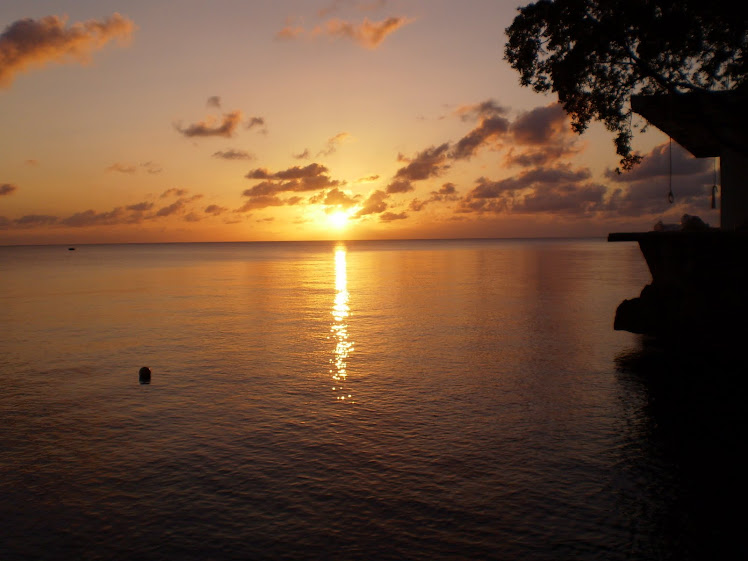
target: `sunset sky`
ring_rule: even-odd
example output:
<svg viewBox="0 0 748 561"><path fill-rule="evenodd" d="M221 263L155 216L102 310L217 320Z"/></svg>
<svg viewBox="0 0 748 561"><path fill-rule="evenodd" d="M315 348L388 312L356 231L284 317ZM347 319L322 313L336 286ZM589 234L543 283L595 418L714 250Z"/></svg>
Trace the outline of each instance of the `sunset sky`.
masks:
<svg viewBox="0 0 748 561"><path fill-rule="evenodd" d="M634 139L634 147L647 158L632 173L616 176L617 161L611 135L595 124L581 137L570 132L568 120L554 99L520 87L517 75L503 59L505 33L520 4L517 0L218 0L212 1L2 0L0 14L0 244L487 237L602 236L611 231L651 229L656 221L677 222L684 213L695 214L716 227L720 219L710 206L714 161L692 159L674 144L670 180L667 137L653 128ZM672 206L667 201L669 180L676 198Z"/></svg>

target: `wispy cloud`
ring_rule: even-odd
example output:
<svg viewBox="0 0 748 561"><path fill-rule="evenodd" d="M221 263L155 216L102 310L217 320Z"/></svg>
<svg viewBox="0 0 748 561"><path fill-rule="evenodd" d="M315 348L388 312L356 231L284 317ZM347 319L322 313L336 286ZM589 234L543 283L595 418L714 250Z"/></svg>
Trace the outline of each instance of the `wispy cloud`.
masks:
<svg viewBox="0 0 748 561"><path fill-rule="evenodd" d="M55 16L48 16L38 20L24 19L11 23L0 35L0 87L10 85L18 73L35 66L43 66L49 63L88 62L94 52L101 49L111 40L118 39L122 44L131 37L135 29L134 22L118 13L101 21L91 20L76 23L66 28L66 18Z"/></svg>
<svg viewBox="0 0 748 561"><path fill-rule="evenodd" d="M26 215L17 219L12 221L12 225L22 228L31 228L41 226L47 226L55 224L59 221L58 217L49 215L44 215L33 214L29 215Z"/></svg>
<svg viewBox="0 0 748 561"><path fill-rule="evenodd" d="M107 171L117 172L122 173L129 174L133 174L137 171L136 167L132 165L119 163L118 162L109 166L106 170Z"/></svg>
<svg viewBox="0 0 748 561"><path fill-rule="evenodd" d="M350 134L346 132L341 132L328 139L326 144L324 148L318 153L318 157L321 156L327 156L331 155L336 152L339 145L346 140L352 138Z"/></svg>
<svg viewBox="0 0 748 561"><path fill-rule="evenodd" d="M288 25L276 33L276 38L288 40L304 37L317 37L324 36L329 38L350 40L367 49L376 49L392 33L413 21L412 19L405 17L392 16L380 21L373 21L366 18L361 22L356 23L337 18L331 19L321 25L314 27L311 31L307 31L301 26Z"/></svg>
<svg viewBox="0 0 748 561"><path fill-rule="evenodd" d="M211 96L207 99L206 104L207 107L217 108L221 108L221 97L219 96Z"/></svg>
<svg viewBox="0 0 748 561"><path fill-rule="evenodd" d="M368 49L375 49L383 42L386 37L400 28L414 21L404 17L390 17L380 21L371 21L366 17L362 23L353 23L336 18L329 20L324 26L316 27L312 34L326 35L335 38L342 38L352 40L361 46Z"/></svg>
<svg viewBox="0 0 748 561"><path fill-rule="evenodd" d="M205 208L204 212L200 212L195 203L204 197L200 194L185 196L188 191L179 189L169 189L158 198L177 196L177 199L169 204L160 207L154 212L156 205L154 201L148 200L125 206L119 206L107 211L99 211L92 209L76 212L66 217L37 214L29 214L16 219L11 219L0 217L0 229L26 229L44 227L65 227L82 228L102 226L125 225L131 225L176 218L191 222L217 216L225 212L225 208L212 205Z"/></svg>
<svg viewBox="0 0 748 561"><path fill-rule="evenodd" d="M247 123L246 128L250 130L257 127L260 127L260 132L263 134L267 134L267 128L265 127L266 123L264 118L255 116L250 118Z"/></svg>
<svg viewBox="0 0 748 561"><path fill-rule="evenodd" d="M180 133L187 137L210 137L214 136L221 137L232 137L242 119L242 112L238 110L224 114L223 119L218 122L212 118L183 127L178 124L174 126Z"/></svg>
<svg viewBox="0 0 748 561"><path fill-rule="evenodd" d="M228 209L215 204L212 204L204 208L204 213L212 215L217 216L227 211Z"/></svg>
<svg viewBox="0 0 748 561"><path fill-rule="evenodd" d="M141 163L140 166L145 169L147 173L152 174L158 174L162 172L160 165L155 162L151 161L146 161L148 162Z"/></svg>
<svg viewBox="0 0 748 561"><path fill-rule="evenodd" d="M254 155L248 152L241 150L231 149L226 150L213 153L213 157L229 160L251 160L255 159Z"/></svg>
<svg viewBox="0 0 748 561"><path fill-rule="evenodd" d="M0 196L5 196L9 195L13 193L17 190L17 186L14 185L9 183L3 183L5 184L0 184Z"/></svg>
<svg viewBox="0 0 748 561"><path fill-rule="evenodd" d="M160 196L161 199L173 196L180 197L187 195L189 190L177 188L170 188L162 193Z"/></svg>

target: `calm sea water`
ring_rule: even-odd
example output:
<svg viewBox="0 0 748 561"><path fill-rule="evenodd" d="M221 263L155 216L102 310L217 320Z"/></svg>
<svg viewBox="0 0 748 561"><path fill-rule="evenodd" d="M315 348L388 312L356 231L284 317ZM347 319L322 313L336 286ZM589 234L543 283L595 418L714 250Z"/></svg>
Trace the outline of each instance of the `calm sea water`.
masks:
<svg viewBox="0 0 748 561"><path fill-rule="evenodd" d="M611 327L618 302L637 295L650 278L636 244L609 244L601 240L456 241L126 245L63 247L0 247L0 557L4 559L425 559L728 559L747 554L742 541L745 488L740 452L746 443L744 361L723 352L666 349ZM149 386L138 383L138 369L146 364L154 374Z"/></svg>

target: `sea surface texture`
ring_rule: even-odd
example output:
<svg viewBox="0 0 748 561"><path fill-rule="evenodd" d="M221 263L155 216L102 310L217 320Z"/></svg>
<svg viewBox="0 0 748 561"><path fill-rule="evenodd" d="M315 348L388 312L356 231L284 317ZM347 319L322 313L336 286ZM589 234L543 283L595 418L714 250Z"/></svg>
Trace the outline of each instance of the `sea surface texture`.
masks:
<svg viewBox="0 0 748 561"><path fill-rule="evenodd" d="M743 540L745 485L740 453L745 445L745 362L716 353L668 349L612 328L615 309L623 299L637 296L650 277L637 245L598 240L424 241L196 244L0 247L0 559L67 560L289 560L298 559L521 560L746 559ZM152 370L151 384L141 384L137 373L143 365Z"/></svg>

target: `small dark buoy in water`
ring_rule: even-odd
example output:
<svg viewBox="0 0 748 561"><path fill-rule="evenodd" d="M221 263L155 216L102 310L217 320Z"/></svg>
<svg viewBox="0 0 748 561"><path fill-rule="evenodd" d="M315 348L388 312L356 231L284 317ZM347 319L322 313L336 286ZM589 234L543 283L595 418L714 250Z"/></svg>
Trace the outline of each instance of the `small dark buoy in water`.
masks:
<svg viewBox="0 0 748 561"><path fill-rule="evenodd" d="M151 379L151 371L147 366L146 368L145 366L140 368L139 373L139 380L141 384L149 384Z"/></svg>
<svg viewBox="0 0 748 561"><path fill-rule="evenodd" d="M68 250L70 251L74 251L77 249L74 247L69 247Z"/></svg>

